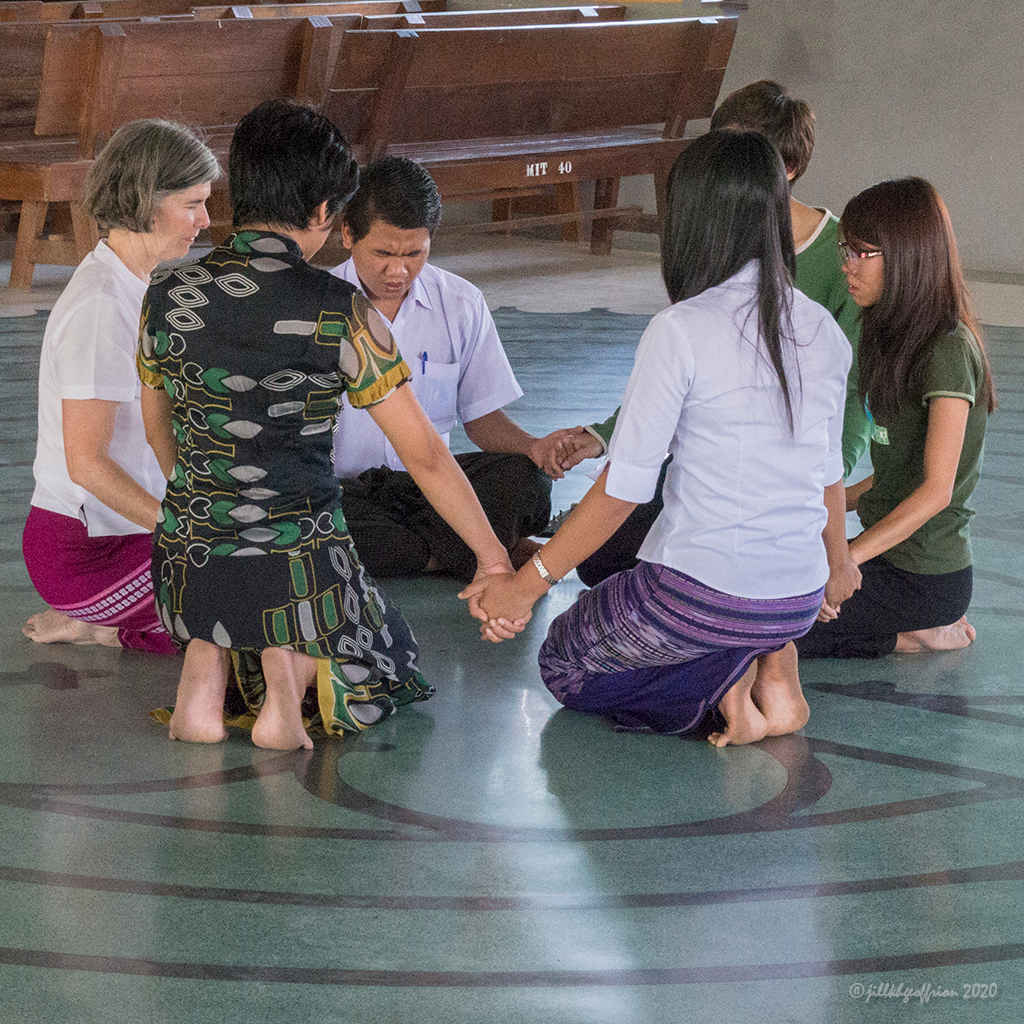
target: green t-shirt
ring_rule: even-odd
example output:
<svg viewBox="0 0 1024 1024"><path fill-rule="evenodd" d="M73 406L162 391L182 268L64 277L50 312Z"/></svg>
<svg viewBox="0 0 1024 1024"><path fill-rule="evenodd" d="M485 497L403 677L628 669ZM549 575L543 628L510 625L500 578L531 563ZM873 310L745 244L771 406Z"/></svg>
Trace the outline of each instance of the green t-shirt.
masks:
<svg viewBox="0 0 1024 1024"><path fill-rule="evenodd" d="M844 476L848 476L868 447L871 435L871 420L858 393L858 352L860 336L860 309L853 300L840 264L838 252L838 219L829 210L820 210L824 219L817 233L796 255L796 287L806 295L826 308L837 322L851 343L852 361L847 381L842 440Z"/></svg>
<svg viewBox="0 0 1024 1024"><path fill-rule="evenodd" d="M958 571L972 564L968 522L974 513L967 503L979 478L988 413L986 396L976 401L984 381L983 360L978 342L963 322L952 333L935 338L925 371L920 398L906 402L890 422L881 423L876 415L871 444L871 459L874 469L873 487L859 498L857 511L864 528L871 527L904 500L922 483L925 445L930 399L940 397L954 397L966 399L971 405L950 504L902 542L885 552L883 557L902 570L928 575Z"/></svg>
<svg viewBox="0 0 1024 1024"><path fill-rule="evenodd" d="M870 440L871 421L857 392L858 370L857 357L860 333L860 312L849 293L838 257L838 219L827 210L821 210L823 220L817 233L796 255L796 271L795 286L806 295L823 306L831 313L850 341L854 353L847 384L842 441L844 476L849 474L867 448ZM606 421L590 425L587 429L601 440L607 449L619 414L617 409Z"/></svg>

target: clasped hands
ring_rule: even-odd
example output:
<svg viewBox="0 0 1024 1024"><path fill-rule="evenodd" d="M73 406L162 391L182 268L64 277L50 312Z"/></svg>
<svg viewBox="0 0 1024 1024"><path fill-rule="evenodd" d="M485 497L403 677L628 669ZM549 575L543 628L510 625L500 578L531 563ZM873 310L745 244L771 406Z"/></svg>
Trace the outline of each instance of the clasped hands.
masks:
<svg viewBox="0 0 1024 1024"><path fill-rule="evenodd" d="M521 633L532 616L532 608L537 597L525 593L518 577L508 565L480 566L471 583L458 594L459 598L467 601L470 614L480 622L481 637L493 643L500 643Z"/></svg>
<svg viewBox="0 0 1024 1024"><path fill-rule="evenodd" d="M827 622L835 620L839 616L841 604L860 588L862 579L860 569L852 557L848 557L831 570L829 578L826 584L823 602L817 618L818 622Z"/></svg>
<svg viewBox="0 0 1024 1024"><path fill-rule="evenodd" d="M603 453L603 447L601 442L581 426L556 430L545 436L534 440L530 446L529 457L540 469L553 479L561 479L564 474L584 459L597 457Z"/></svg>

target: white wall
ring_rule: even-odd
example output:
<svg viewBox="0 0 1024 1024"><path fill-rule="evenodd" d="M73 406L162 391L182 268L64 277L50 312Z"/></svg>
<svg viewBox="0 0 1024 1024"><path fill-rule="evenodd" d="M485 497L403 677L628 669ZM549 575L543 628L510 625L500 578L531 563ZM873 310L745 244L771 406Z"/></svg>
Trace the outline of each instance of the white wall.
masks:
<svg viewBox="0 0 1024 1024"><path fill-rule="evenodd" d="M794 194L805 201L829 206L838 214L850 195L886 177L917 173L933 182L949 206L965 266L976 270L1024 274L1024 1L1010 0L751 0L750 10L743 12L721 96L758 78L774 78L811 104L817 115L815 156Z"/></svg>

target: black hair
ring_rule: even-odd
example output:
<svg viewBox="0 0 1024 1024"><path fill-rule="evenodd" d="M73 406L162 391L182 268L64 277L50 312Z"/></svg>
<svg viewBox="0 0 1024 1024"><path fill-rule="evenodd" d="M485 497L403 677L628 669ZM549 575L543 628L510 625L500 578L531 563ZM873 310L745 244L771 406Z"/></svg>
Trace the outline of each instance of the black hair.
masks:
<svg viewBox="0 0 1024 1024"><path fill-rule="evenodd" d="M790 428L794 425L792 398L784 366L783 346L793 342L791 322L791 286L796 267L789 206L789 187L782 159L770 141L755 132L713 131L693 141L677 158L669 178L667 211L662 238L662 274L670 299L675 302L690 298L730 278L751 260L758 260L757 310L761 340L781 385Z"/></svg>
<svg viewBox="0 0 1024 1024"><path fill-rule="evenodd" d="M358 189L345 209L344 220L352 234L354 242L358 242L368 234L374 220L381 220L397 228L406 230L424 228L432 235L441 220L441 197L433 178L422 166L407 158L388 156L368 165L362 175Z"/></svg>
<svg viewBox="0 0 1024 1024"><path fill-rule="evenodd" d="M283 100L270 100L262 103L243 117L233 134L229 160L229 184L235 227L251 224L265 224L304 229L318 206L326 200L328 215L337 213L356 189L359 179L358 166L344 136L331 121L311 108Z"/></svg>

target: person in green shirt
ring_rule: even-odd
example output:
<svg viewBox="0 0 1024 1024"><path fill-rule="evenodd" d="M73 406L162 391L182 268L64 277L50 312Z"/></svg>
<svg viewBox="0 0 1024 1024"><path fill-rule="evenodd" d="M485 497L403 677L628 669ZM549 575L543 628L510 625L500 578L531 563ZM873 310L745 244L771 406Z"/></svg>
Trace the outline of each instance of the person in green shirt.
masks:
<svg viewBox="0 0 1024 1024"><path fill-rule="evenodd" d="M848 337L854 354L848 381L842 440L844 475L848 477L869 445L871 422L856 387L860 312L848 291L838 257L838 219L829 210L802 203L790 194L790 208L796 256L796 288L828 309ZM790 187L804 174L813 153L815 116L807 102L789 96L780 84L762 79L730 94L716 109L711 121L711 130L727 129L758 132L770 140L782 156ZM662 507L663 472L653 500L640 506L609 542L576 569L581 580L590 587L616 572L635 566L636 552ZM565 471L584 459L605 454L618 417L618 410L607 420L584 427L584 432L568 441L561 467Z"/></svg>
<svg viewBox="0 0 1024 1024"><path fill-rule="evenodd" d="M973 591L969 500L979 478L987 419L996 404L990 368L977 325L971 314L948 212L934 188L921 178L906 178L879 183L854 197L842 212L840 250L851 296L863 311L858 387L874 417L871 446L872 476L847 488L847 507L856 510L865 530L849 541L849 552L862 574L861 588L838 607L823 606L817 623L796 645L801 656L874 657L896 651L908 653L963 648L977 636L965 615Z"/></svg>

